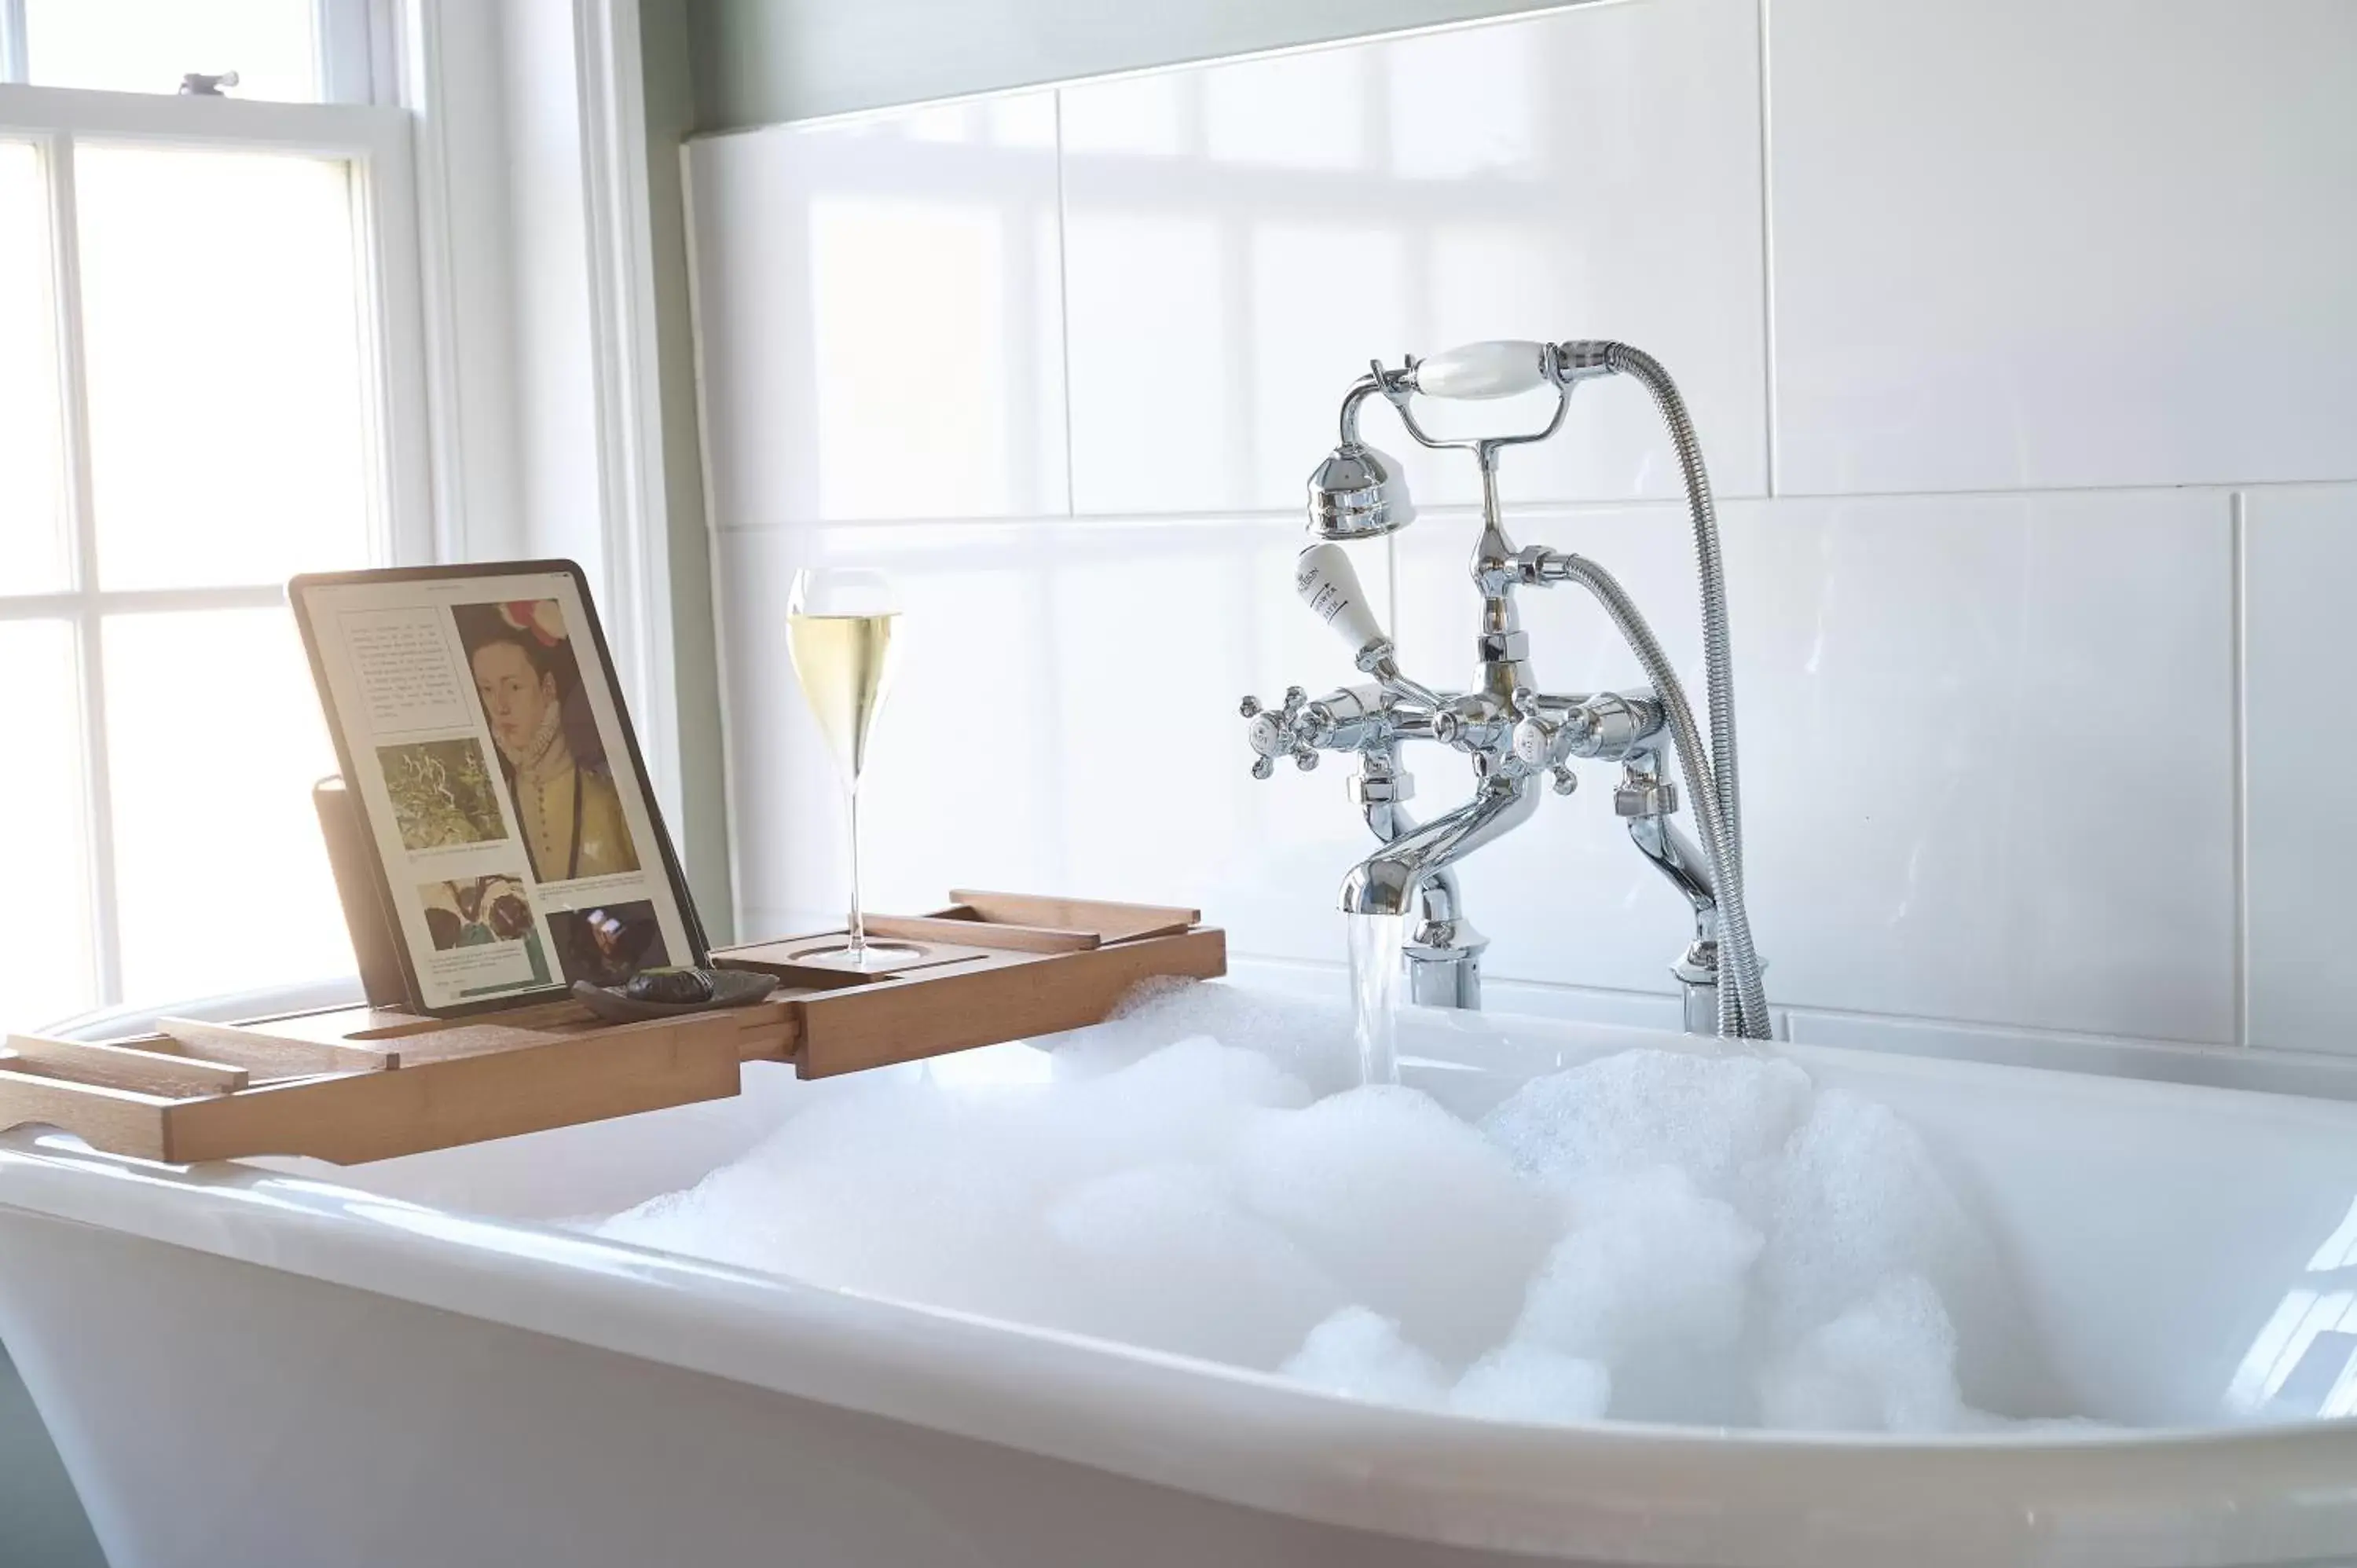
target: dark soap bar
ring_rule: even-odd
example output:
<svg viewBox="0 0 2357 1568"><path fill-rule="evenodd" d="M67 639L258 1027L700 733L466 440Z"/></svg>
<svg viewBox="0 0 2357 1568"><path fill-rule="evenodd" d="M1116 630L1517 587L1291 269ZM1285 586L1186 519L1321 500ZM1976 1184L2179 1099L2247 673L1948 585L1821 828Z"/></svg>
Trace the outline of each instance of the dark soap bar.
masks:
<svg viewBox="0 0 2357 1568"><path fill-rule="evenodd" d="M711 1001L716 993L711 973L695 968L659 967L644 971L631 978L623 988L623 994L631 1000L675 1004L697 1004Z"/></svg>

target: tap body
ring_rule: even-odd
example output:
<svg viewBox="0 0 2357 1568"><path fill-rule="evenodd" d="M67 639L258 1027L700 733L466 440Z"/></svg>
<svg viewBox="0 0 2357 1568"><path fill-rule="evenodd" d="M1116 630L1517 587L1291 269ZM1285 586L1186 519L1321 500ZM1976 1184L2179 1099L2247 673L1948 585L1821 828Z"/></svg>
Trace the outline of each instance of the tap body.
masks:
<svg viewBox="0 0 2357 1568"><path fill-rule="evenodd" d="M1464 915L1456 874L1448 865L1426 865L1415 885L1416 918L1403 944L1407 999L1421 1005L1477 1009L1480 1006L1480 964L1487 940ZM1351 797L1376 839L1390 845L1419 830L1405 803L1413 794L1413 779L1399 768L1396 748L1386 746L1360 753L1361 769L1350 780Z"/></svg>
<svg viewBox="0 0 2357 1568"><path fill-rule="evenodd" d="M1559 794L1577 789L1572 759L1618 760L1658 788L1632 804L1654 814L1631 818L1631 837L1697 904L1695 944L1682 964L1689 970L1711 952L1705 928L1716 919L1707 865L1698 850L1659 818L1675 807L1675 789L1659 783L1652 763L1664 734L1663 708L1649 691L1547 695L1513 683L1530 676L1527 639L1513 613L1511 584L1498 591L1502 608L1480 637L1480 674L1466 692L1435 691L1402 675L1311 696L1297 686L1275 707L1244 699L1256 776L1266 778L1284 757L1308 771L1325 754L1352 754L1359 763L1349 789L1380 846L1346 873L1338 901L1346 913L1412 917L1403 953L1409 998L1419 1004L1478 1009L1485 938L1467 917L1454 868L1463 858L1519 827L1536 813L1543 775ZM1463 805L1420 825L1405 806L1415 788L1401 754L1411 741L1440 746L1469 757L1477 776L1473 798ZM1372 672L1396 669L1390 644L1377 638L1361 649L1361 664ZM1712 1008L1689 1000L1688 1014L1708 1019ZM1695 973L1694 984L1715 984L1715 974Z"/></svg>
<svg viewBox="0 0 2357 1568"><path fill-rule="evenodd" d="M1405 936L1403 956L1409 1000L1422 1005L1478 1009L1480 1004L1480 962L1487 941L1462 915L1453 865L1460 858L1519 825L1534 811L1538 796L1527 779L1500 777L1485 782L1472 801L1419 827L1406 827L1345 875L1340 897L1340 908L1349 914L1405 915L1413 903L1420 908L1417 922Z"/></svg>
<svg viewBox="0 0 2357 1568"><path fill-rule="evenodd" d="M1692 937L1670 968L1683 989L1685 1027L1697 1034L1764 1035L1767 1017L1741 899L1739 839L1736 831L1732 712L1716 525L1691 424L1659 364L1621 344L1480 344L1392 371L1377 363L1345 396L1340 446L1311 478L1311 528L1326 541L1301 553L1296 584L1305 603L1342 634L1366 682L1312 698L1297 686L1273 709L1244 699L1255 777L1268 778L1281 757L1308 771L1328 752L1357 757L1351 794L1381 844L1344 875L1339 903L1349 913L1416 917L1403 950L1411 999L1426 1004L1478 1007L1483 939L1465 916L1454 865L1534 815L1541 774L1560 795L1577 789L1573 760L1619 762L1623 771L1611 800L1635 846L1683 897L1693 918ZM1499 457L1505 449L1554 435L1577 381L1618 371L1642 379L1668 418L1688 482L1704 581L1712 745L1707 750L1674 669L1620 584L1593 561L1539 546L1518 548L1508 533L1498 490ZM1481 527L1467 568L1480 604L1472 679L1461 692L1427 686L1404 673L1338 542L1388 533L1415 518L1394 461L1359 441L1359 407L1380 394L1421 445L1470 451L1481 474ZM1629 642L1652 684L1629 691L1550 694L1540 688L1516 597L1522 590L1562 585L1587 588ZM1551 383L1559 391L1553 419L1534 433L1452 441L1426 435L1409 409L1410 394L1493 397ZM1404 810L1414 783L1400 759L1407 743L1435 744L1468 757L1476 785L1469 801L1419 826ZM1669 819L1681 809L1680 779L1704 839L1699 845ZM1734 969L1721 987L1721 951L1731 948Z"/></svg>
<svg viewBox="0 0 2357 1568"><path fill-rule="evenodd" d="M1389 842L1354 867L1345 875L1340 895L1341 910L1352 914L1401 916L1433 878L1446 875L1457 861L1529 820L1538 800L1527 779L1497 775L1482 781L1471 801Z"/></svg>

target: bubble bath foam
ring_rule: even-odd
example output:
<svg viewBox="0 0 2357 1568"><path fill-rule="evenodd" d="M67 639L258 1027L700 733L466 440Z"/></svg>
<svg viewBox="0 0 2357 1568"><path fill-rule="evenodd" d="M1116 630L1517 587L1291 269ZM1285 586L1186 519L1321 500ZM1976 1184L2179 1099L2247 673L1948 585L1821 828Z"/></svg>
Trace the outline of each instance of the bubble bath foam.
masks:
<svg viewBox="0 0 2357 1568"><path fill-rule="evenodd" d="M1630 1049L1527 1081L1475 1124L1394 1080L1387 999L1372 1071L1365 1017L1345 1036L1311 1010L1246 1016L1228 993L1178 992L1040 1054L1025 1081L963 1075L955 1065L843 1087L789 1117L760 1146L689 1189L653 1199L597 1225L599 1235L872 1294L1030 1323L1286 1375L1352 1398L1527 1422L1637 1421L1923 1434L2072 1416L2051 1401L2004 1260L1904 1120L1855 1093L1818 1090L1800 1067L1744 1048Z"/></svg>

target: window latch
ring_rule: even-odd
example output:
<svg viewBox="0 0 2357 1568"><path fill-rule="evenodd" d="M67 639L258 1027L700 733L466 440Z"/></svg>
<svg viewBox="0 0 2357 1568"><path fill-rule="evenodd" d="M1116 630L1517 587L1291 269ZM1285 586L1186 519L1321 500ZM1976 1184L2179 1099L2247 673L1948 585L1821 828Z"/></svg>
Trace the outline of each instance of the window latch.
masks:
<svg viewBox="0 0 2357 1568"><path fill-rule="evenodd" d="M238 86L240 80L238 72L232 70L222 74L188 73L182 77L178 90L178 95L190 96L225 96L222 89Z"/></svg>

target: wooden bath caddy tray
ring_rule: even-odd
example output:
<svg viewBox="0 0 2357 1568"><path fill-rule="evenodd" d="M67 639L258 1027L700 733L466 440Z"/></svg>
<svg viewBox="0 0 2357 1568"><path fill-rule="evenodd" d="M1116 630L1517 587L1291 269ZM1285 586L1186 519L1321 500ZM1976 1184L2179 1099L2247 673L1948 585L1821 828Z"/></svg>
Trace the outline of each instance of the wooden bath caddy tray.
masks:
<svg viewBox="0 0 2357 1568"><path fill-rule="evenodd" d="M813 958L840 931L752 944L715 952L715 965L765 972L778 982L769 1000L751 1006L624 1024L599 1022L576 1002L559 1001L447 1020L365 1006L232 1025L164 1019L153 1036L99 1044L11 1036L0 1054L0 1128L49 1123L111 1152L178 1164L257 1155L307 1155L346 1165L737 1094L742 1061L789 1061L803 1078L832 1076L1100 1022L1135 983L1157 975L1211 978L1226 972L1224 935L1189 909L962 891L950 908L924 917L868 917L870 937L918 950L893 970L865 975Z"/></svg>

